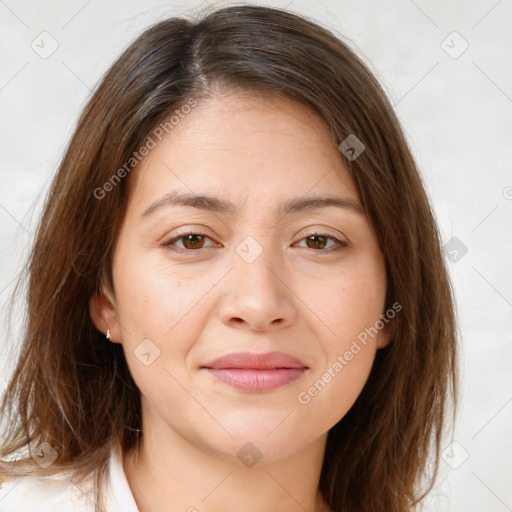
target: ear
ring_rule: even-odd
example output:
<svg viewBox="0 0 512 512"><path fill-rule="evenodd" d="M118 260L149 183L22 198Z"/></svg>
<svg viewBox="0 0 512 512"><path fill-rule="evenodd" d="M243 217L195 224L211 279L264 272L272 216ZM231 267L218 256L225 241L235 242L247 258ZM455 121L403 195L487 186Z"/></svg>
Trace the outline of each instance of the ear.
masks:
<svg viewBox="0 0 512 512"><path fill-rule="evenodd" d="M106 287L102 285L100 292L95 292L89 302L89 311L91 320L98 330L106 336L107 330L108 328L110 330L111 342L118 343L122 343L122 334L119 322L118 321L118 314L115 305L115 301L111 292Z"/></svg>
<svg viewBox="0 0 512 512"><path fill-rule="evenodd" d="M393 339L394 331L394 325L392 321L387 322L379 332L377 337L376 344L377 349L385 348Z"/></svg>

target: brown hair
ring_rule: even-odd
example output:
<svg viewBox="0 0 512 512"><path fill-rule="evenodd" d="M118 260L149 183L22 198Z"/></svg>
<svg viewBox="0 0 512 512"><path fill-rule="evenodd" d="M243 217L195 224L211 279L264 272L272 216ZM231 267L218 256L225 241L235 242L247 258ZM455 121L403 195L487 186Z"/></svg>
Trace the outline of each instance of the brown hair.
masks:
<svg viewBox="0 0 512 512"><path fill-rule="evenodd" d="M111 446L119 441L124 452L139 446L141 435L140 393L129 372L121 345L107 342L89 318L89 300L103 283L112 289L111 255L127 203L129 177L118 181L101 200L95 193L128 161L157 125L191 98L207 97L216 86L282 95L312 107L327 124L337 145L353 133L366 145L359 158L344 160L384 254L388 277L386 308L397 302L403 307L395 319L393 342L378 351L369 379L353 407L329 432L319 488L333 511L356 512L392 510L398 512L411 511L433 486L450 395L456 404L456 330L453 294L441 250L438 230L420 177L396 115L376 79L352 49L326 29L301 16L280 9L243 5L206 12L197 22L175 17L153 25L129 46L103 77L83 112L50 189L26 269L28 276L26 319L20 357L2 401L2 408L12 419L5 428L2 458L34 442L46 441L59 453L53 468L73 468L79 474L95 473L99 511L101 477L106 471ZM4 463L4 471L14 471Z"/></svg>

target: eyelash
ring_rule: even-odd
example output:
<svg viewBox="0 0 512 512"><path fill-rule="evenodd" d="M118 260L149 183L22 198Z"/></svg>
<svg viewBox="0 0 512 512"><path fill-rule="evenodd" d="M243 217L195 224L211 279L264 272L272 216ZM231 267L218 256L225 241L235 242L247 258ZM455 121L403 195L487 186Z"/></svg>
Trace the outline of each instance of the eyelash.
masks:
<svg viewBox="0 0 512 512"><path fill-rule="evenodd" d="M180 253L189 253L198 252L206 248L193 249L179 248L172 247L173 243L182 239L189 235L198 235L213 240L207 235L199 231L192 230L179 233L178 235L164 241L161 245L174 251ZM348 243L341 241L330 233L318 232L314 232L303 237L300 241L304 240L313 236L321 236L334 241L338 246L334 248L326 249L317 249L305 248L316 253L331 253L341 251L349 247Z"/></svg>

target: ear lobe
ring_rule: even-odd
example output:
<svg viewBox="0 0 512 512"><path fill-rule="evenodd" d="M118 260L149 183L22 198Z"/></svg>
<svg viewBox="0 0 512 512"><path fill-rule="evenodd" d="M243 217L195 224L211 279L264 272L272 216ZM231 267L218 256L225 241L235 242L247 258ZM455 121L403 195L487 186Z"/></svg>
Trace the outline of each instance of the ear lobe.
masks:
<svg viewBox="0 0 512 512"><path fill-rule="evenodd" d="M377 338L377 349L385 348L392 340L394 330L391 324L387 324L379 333L378 337Z"/></svg>
<svg viewBox="0 0 512 512"><path fill-rule="evenodd" d="M110 341L116 343L121 343L122 337L121 332L117 318L117 312L115 307L115 303L109 291L102 287L101 292L95 292L91 297L89 301L89 313L92 321L96 328L106 336L107 329L109 329L111 337Z"/></svg>

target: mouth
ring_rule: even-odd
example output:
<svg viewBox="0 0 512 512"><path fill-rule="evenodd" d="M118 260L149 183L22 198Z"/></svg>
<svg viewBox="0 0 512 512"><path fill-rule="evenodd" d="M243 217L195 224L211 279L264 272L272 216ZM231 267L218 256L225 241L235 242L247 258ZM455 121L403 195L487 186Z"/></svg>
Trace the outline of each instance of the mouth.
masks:
<svg viewBox="0 0 512 512"><path fill-rule="evenodd" d="M302 376L309 368L299 360L286 354L278 352L271 352L263 354L245 353L232 353L215 360L201 367L209 372L215 378L226 384L241 390L256 393L273 390L294 381Z"/></svg>
<svg viewBox="0 0 512 512"><path fill-rule="evenodd" d="M231 386L242 390L256 393L273 390L289 383L299 378L308 368L284 368L264 370L250 369L214 369L208 368L208 371L217 379Z"/></svg>

